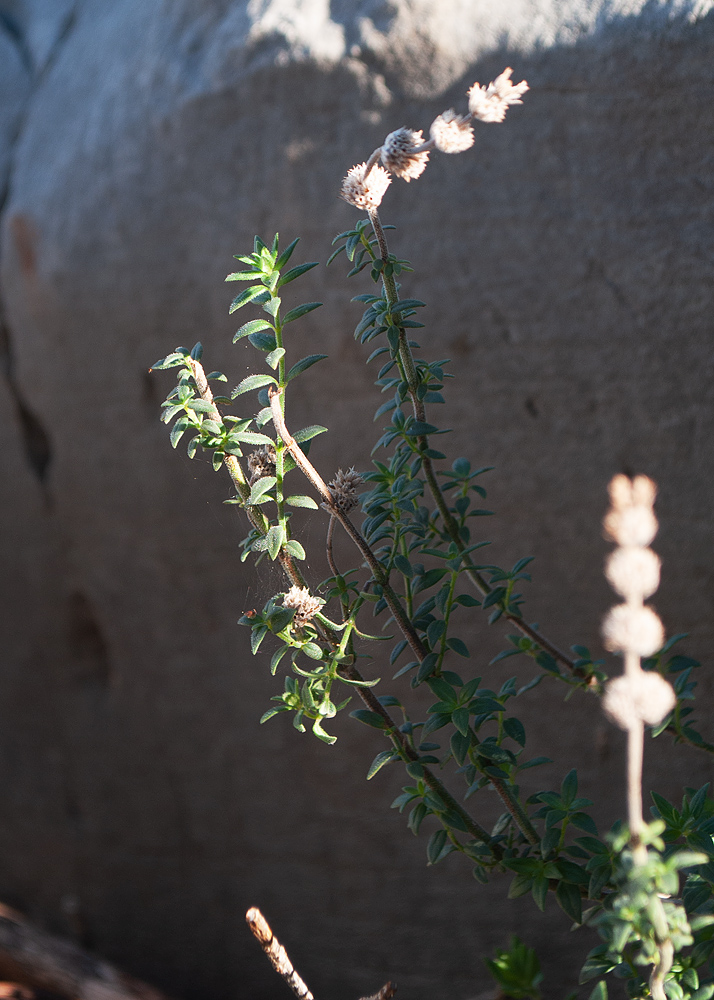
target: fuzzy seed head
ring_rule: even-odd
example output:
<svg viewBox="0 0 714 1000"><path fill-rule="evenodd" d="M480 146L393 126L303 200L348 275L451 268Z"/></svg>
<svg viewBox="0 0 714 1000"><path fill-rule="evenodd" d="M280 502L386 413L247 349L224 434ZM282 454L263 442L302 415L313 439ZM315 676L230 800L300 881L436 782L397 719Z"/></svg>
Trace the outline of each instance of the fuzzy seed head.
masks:
<svg viewBox="0 0 714 1000"><path fill-rule="evenodd" d="M390 133L386 138L382 146L381 157L383 166L389 171L408 182L419 177L426 168L430 152L426 151L414 154L410 151L424 143L422 131L414 131L407 128L400 128Z"/></svg>
<svg viewBox="0 0 714 1000"><path fill-rule="evenodd" d="M430 128L430 137L434 142L436 148L445 153L450 154L458 153L466 150L472 146L474 142L473 130L468 123L468 116L464 118L456 114L454 110L450 109L436 118Z"/></svg>
<svg viewBox="0 0 714 1000"><path fill-rule="evenodd" d="M525 80L515 85L511 83L512 68L508 68L486 87L482 87L476 82L467 93L469 101L469 110L472 116L484 122L491 123L499 123L504 120L509 105L522 104L521 96L530 88Z"/></svg>
<svg viewBox="0 0 714 1000"><path fill-rule="evenodd" d="M651 726L659 724L674 707L676 700L675 694L670 684L659 673L639 671L634 673L621 675L607 684L603 700L603 708L607 716L622 729L626 730L639 721Z"/></svg>
<svg viewBox="0 0 714 1000"><path fill-rule="evenodd" d="M307 588L300 588L293 585L283 598L283 606L287 608L294 608L295 612L292 622L295 627L301 628L315 616L324 603L321 599L312 596Z"/></svg>
<svg viewBox="0 0 714 1000"><path fill-rule="evenodd" d="M660 578L660 559L651 549L630 546L616 549L608 558L605 571L606 577L615 591L627 600L640 602L649 597L658 589Z"/></svg>
<svg viewBox="0 0 714 1000"><path fill-rule="evenodd" d="M643 547L649 545L657 533L658 523L651 507L639 504L617 508L611 508L604 520L603 525L607 537L623 546L638 546Z"/></svg>
<svg viewBox="0 0 714 1000"><path fill-rule="evenodd" d="M391 181L389 173L378 165L373 166L365 177L366 163L361 163L351 168L343 180L340 195L345 201L362 211L373 211L378 208Z"/></svg>
<svg viewBox="0 0 714 1000"><path fill-rule="evenodd" d="M621 604L612 608L608 613L603 623L602 630L605 648L612 652L630 653L642 657L652 656L664 643L664 630L660 619L651 608L627 604Z"/></svg>
<svg viewBox="0 0 714 1000"><path fill-rule="evenodd" d="M352 468L345 472L340 469L329 485L333 500L333 505L343 512L347 514L359 505L357 493L358 487L364 484L363 478Z"/></svg>
<svg viewBox="0 0 714 1000"><path fill-rule="evenodd" d="M656 497L656 484L648 477L640 475L631 480L626 476L621 474L614 477L609 485L609 492L612 506L617 509L635 505L639 505L652 507Z"/></svg>
<svg viewBox="0 0 714 1000"><path fill-rule="evenodd" d="M275 451L273 447L266 445L250 454L247 459L248 468L250 473L249 483L252 487L258 479L275 475Z"/></svg>

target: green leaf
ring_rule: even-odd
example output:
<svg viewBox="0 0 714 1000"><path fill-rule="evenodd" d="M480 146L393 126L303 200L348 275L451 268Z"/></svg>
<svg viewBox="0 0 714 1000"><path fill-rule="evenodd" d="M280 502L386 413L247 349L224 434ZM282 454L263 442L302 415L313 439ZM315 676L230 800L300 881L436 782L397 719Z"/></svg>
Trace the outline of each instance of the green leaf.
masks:
<svg viewBox="0 0 714 1000"><path fill-rule="evenodd" d="M277 289L288 283L294 280L313 268L318 266L318 262L308 262L294 267L281 276L277 284Z"/></svg>
<svg viewBox="0 0 714 1000"><path fill-rule="evenodd" d="M540 910L544 911L548 890L548 880L542 875L537 875L533 880L531 891L534 901Z"/></svg>
<svg viewBox="0 0 714 1000"><path fill-rule="evenodd" d="M252 628L251 633L251 649L254 656L258 652L259 647L268 631L267 626L263 625Z"/></svg>
<svg viewBox="0 0 714 1000"><path fill-rule="evenodd" d="M432 865L436 864L440 859L444 848L448 839L448 835L446 830L442 828L435 831L430 838L427 847L428 864Z"/></svg>
<svg viewBox="0 0 714 1000"><path fill-rule="evenodd" d="M461 735L465 737L469 735L469 710L467 706L455 709L452 713L452 722Z"/></svg>
<svg viewBox="0 0 714 1000"><path fill-rule="evenodd" d="M229 273L225 279L226 282L233 281L252 281L261 276L261 272L256 269L254 270Z"/></svg>
<svg viewBox="0 0 714 1000"><path fill-rule="evenodd" d="M282 712L289 711L289 707L285 705L280 705L282 706L272 708L266 711L261 717L258 724L262 724L269 720L269 719Z"/></svg>
<svg viewBox="0 0 714 1000"><path fill-rule="evenodd" d="M297 432L293 436L295 441L299 443L304 443L310 440L316 436L327 431L329 429L321 425L311 425Z"/></svg>
<svg viewBox="0 0 714 1000"><path fill-rule="evenodd" d="M577 773L576 769L571 769L565 777L561 785L561 795L563 802L566 807L572 804L577 794L578 784Z"/></svg>
<svg viewBox="0 0 714 1000"><path fill-rule="evenodd" d="M360 709L350 712L350 716L356 719L366 725L379 729L385 729L386 725L385 720L377 713L364 709Z"/></svg>
<svg viewBox="0 0 714 1000"><path fill-rule="evenodd" d="M322 660L323 652L319 645L313 642L308 642L301 647L302 652L306 654L309 657L316 660Z"/></svg>
<svg viewBox="0 0 714 1000"><path fill-rule="evenodd" d="M292 557L301 560L305 560L306 554L302 545L296 539L290 539L285 543L285 547Z"/></svg>
<svg viewBox="0 0 714 1000"><path fill-rule="evenodd" d="M270 558L274 561L277 557L284 540L284 531L282 525L272 525L266 536L267 548Z"/></svg>
<svg viewBox="0 0 714 1000"><path fill-rule="evenodd" d="M294 495L286 498L285 502L290 505L298 508L319 509L315 500L308 496L304 495Z"/></svg>
<svg viewBox="0 0 714 1000"><path fill-rule="evenodd" d="M244 378L234 390L230 397L234 399L244 393L269 385L277 385L277 381L274 377L267 374L255 374Z"/></svg>
<svg viewBox="0 0 714 1000"><path fill-rule="evenodd" d="M303 358L294 365L292 367L287 374L286 378L286 382L288 382L321 360L327 357L327 355L318 354L312 355Z"/></svg>
<svg viewBox="0 0 714 1000"><path fill-rule="evenodd" d="M271 368L276 369L280 361L286 353L284 348L280 347L274 349L266 356L265 361Z"/></svg>
<svg viewBox="0 0 714 1000"><path fill-rule="evenodd" d="M297 319L319 307L323 304L319 302L309 302L296 307L288 312L283 319L283 326Z"/></svg>
<svg viewBox="0 0 714 1000"><path fill-rule="evenodd" d="M525 746L526 738L525 728L519 719L511 717L504 720L503 727L507 735L521 746Z"/></svg>
<svg viewBox="0 0 714 1000"><path fill-rule="evenodd" d="M273 445L273 440L266 435L258 432L244 431L235 431L230 434L231 440L235 440L254 445Z"/></svg>
<svg viewBox="0 0 714 1000"><path fill-rule="evenodd" d="M558 903L566 914L577 924L582 923L582 910L581 895L579 890L576 886L564 881L560 881L557 886L556 897Z"/></svg>
<svg viewBox="0 0 714 1000"><path fill-rule="evenodd" d="M186 355L180 353L174 352L152 365L149 371L164 370L186 364Z"/></svg>
<svg viewBox="0 0 714 1000"><path fill-rule="evenodd" d="M270 292L261 285L255 285L246 289L235 298L231 304L228 314L231 314L251 302L261 303L270 299Z"/></svg>
<svg viewBox="0 0 714 1000"><path fill-rule="evenodd" d="M432 424L418 421L414 421L405 433L410 437L423 436L435 433L439 431L439 428Z"/></svg>
<svg viewBox="0 0 714 1000"><path fill-rule="evenodd" d="M462 657L469 658L470 654L467 646L462 640L456 637L447 638L446 645L455 652Z"/></svg>
<svg viewBox="0 0 714 1000"><path fill-rule="evenodd" d="M252 320L240 327L233 338L233 344L243 338L263 330L269 329L273 330L272 325L266 320L262 318Z"/></svg>
<svg viewBox="0 0 714 1000"><path fill-rule="evenodd" d="M417 307L424 307L426 304L420 300L414 299L406 299L398 302L390 308L390 312L393 314Z"/></svg>
<svg viewBox="0 0 714 1000"><path fill-rule="evenodd" d="M187 417L182 417L177 420L170 433L170 441L173 448L176 448L185 431L189 425L189 421Z"/></svg>
<svg viewBox="0 0 714 1000"><path fill-rule="evenodd" d="M252 505L257 504L262 496L272 489L276 482L276 478L272 476L266 476L259 479L253 486L251 490L250 496L246 502L247 504Z"/></svg>
<svg viewBox="0 0 714 1000"><path fill-rule="evenodd" d="M608 1000L608 989L605 980L601 980L596 986L594 990L592 991L588 1000Z"/></svg>
<svg viewBox="0 0 714 1000"><path fill-rule="evenodd" d="M387 750L381 752L376 756L369 769L367 776L367 780L371 780L383 766L392 761L399 758L399 756L397 752L393 750Z"/></svg>
<svg viewBox="0 0 714 1000"><path fill-rule="evenodd" d="M299 237L291 242L280 255L275 262L274 269L279 271L283 268L290 258L300 239Z"/></svg>
<svg viewBox="0 0 714 1000"><path fill-rule="evenodd" d="M337 738L327 733L322 727L322 720L318 718L313 721L312 733L324 742L330 745L334 744Z"/></svg>
<svg viewBox="0 0 714 1000"><path fill-rule="evenodd" d="M258 332L250 334L248 337L249 342L256 348L268 353L274 350L276 345L275 333L271 332Z"/></svg>

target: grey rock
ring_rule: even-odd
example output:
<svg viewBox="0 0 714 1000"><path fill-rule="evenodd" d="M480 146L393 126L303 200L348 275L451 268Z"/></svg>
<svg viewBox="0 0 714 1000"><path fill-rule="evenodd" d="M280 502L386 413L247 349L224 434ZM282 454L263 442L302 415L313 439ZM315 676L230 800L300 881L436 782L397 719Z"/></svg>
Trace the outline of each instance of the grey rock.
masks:
<svg viewBox="0 0 714 1000"><path fill-rule="evenodd" d="M454 358L452 400L440 422L456 428L449 447L480 465L494 465L488 503L499 515L482 523L497 563L536 555L527 613L564 646L577 641L599 650L599 620L613 599L602 577L601 521L608 478L621 469L647 472L659 482L663 584L656 601L669 633L690 631L686 652L704 657L712 642L712 189L711 4L470 3L170 2L82 0L73 5L16 5L35 69L35 88L14 154L9 198L3 212L2 296L12 340L15 387L49 452L43 467L9 387L3 398L2 550L6 560L0 618L5 653L0 704L0 778L9 818L0 831L0 896L177 995L272 994L279 987L242 923L248 905L261 906L316 995L358 997L393 977L404 996L464 997L482 991L482 957L515 933L542 952L550 991L563 988L589 948L551 903L545 916L467 880L455 859L427 870L423 842L407 836L402 819L387 808L401 785L397 772L362 780L382 742L347 720L337 719L332 750L276 721L256 723L277 685L234 621L281 585L276 574L238 562L242 517L223 505L230 484L170 448L156 414L170 377L146 374L149 365L179 343L204 342L207 362L237 382L254 362L249 348L232 348L225 274L255 234L303 237L300 259L326 260L331 238L359 217L336 197L342 175L399 125L421 128L508 64L533 88L503 125L478 128L476 148L458 157L435 157L418 183L392 183L382 217L398 226L392 247L417 265L403 289L427 301L424 354ZM288 413L294 427L321 421L331 427L310 453L328 479L339 466L366 468L377 397L352 333L360 311L348 298L370 287L369 278L345 281L342 263L310 272L292 294L325 303L296 329L294 352L330 354L297 385ZM600 802L603 827L622 814L622 741L585 696L564 706L546 681L520 715L529 728L528 752L577 763L583 793ZM709 761L659 742L648 747L648 782L666 794L708 780ZM505 640L479 619L463 632L492 687L513 673L529 680L529 664L485 666ZM327 575L321 553L323 514L305 518L312 583ZM494 822L501 810L484 795L482 823ZM563 775L554 765L542 779L555 788Z"/></svg>

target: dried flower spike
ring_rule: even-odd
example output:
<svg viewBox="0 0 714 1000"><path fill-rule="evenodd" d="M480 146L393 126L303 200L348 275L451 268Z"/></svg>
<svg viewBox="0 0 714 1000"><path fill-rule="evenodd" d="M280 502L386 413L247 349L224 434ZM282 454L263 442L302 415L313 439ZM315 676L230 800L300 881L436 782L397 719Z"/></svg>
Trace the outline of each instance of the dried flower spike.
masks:
<svg viewBox="0 0 714 1000"><path fill-rule="evenodd" d="M491 123L499 123L504 120L509 105L522 104L521 97L529 88L525 80L516 85L512 84L510 78L513 72L512 68L508 68L486 87L482 87L476 82L467 93L469 100L469 109L472 116L484 122Z"/></svg>
<svg viewBox="0 0 714 1000"><path fill-rule="evenodd" d="M333 480L329 484L333 500L333 505L346 515L360 504L357 495L357 488L365 482L352 466L346 473L340 469Z"/></svg>
<svg viewBox="0 0 714 1000"><path fill-rule="evenodd" d="M629 604L619 604L612 608L606 617L602 628L605 648L613 652L631 653L641 657L651 656L662 646L664 639L664 630L659 617L648 607Z"/></svg>
<svg viewBox="0 0 714 1000"><path fill-rule="evenodd" d="M422 131L413 131L407 128L400 128L390 133L386 138L382 146L381 157L383 166L388 170L408 182L419 177L427 166L429 152L411 153L412 150L422 145L424 141Z"/></svg>
<svg viewBox="0 0 714 1000"><path fill-rule="evenodd" d="M605 572L608 580L615 591L623 597L641 601L651 596L657 590L660 580L660 559L651 549L632 546L615 549L607 560Z"/></svg>
<svg viewBox="0 0 714 1000"><path fill-rule="evenodd" d="M633 675L623 674L608 683L603 700L603 708L607 716L623 730L627 730L634 724L641 722L651 726L658 725L674 707L676 700L672 687L659 673L639 671Z"/></svg>
<svg viewBox="0 0 714 1000"><path fill-rule="evenodd" d="M437 149L444 153L451 154L458 153L466 150L473 145L474 139L473 128L468 124L469 118L456 115L455 110L451 109L444 112L435 119L430 128L430 137L433 141Z"/></svg>
<svg viewBox="0 0 714 1000"><path fill-rule="evenodd" d="M248 468L250 473L249 484L252 486L258 479L275 475L275 451L273 447L266 445L250 454L247 459Z"/></svg>
<svg viewBox="0 0 714 1000"><path fill-rule="evenodd" d="M324 603L321 599L312 596L307 588L300 588L293 585L283 598L283 606L287 608L294 608L293 625L299 629L310 621L320 609Z"/></svg>
<svg viewBox="0 0 714 1000"><path fill-rule="evenodd" d="M340 195L347 202L362 211L374 211L379 207L385 192L391 181L388 172L378 165L373 166L366 175L366 163L362 163L351 168L343 180Z"/></svg>

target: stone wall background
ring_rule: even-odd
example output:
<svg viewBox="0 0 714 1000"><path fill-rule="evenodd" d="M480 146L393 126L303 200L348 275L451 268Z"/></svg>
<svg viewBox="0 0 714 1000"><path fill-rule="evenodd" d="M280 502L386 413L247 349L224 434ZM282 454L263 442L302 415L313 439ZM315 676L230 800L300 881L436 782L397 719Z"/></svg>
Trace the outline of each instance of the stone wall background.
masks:
<svg viewBox="0 0 714 1000"><path fill-rule="evenodd" d="M481 126L473 151L434 159L420 182L391 185L382 216L399 227L392 247L417 265L403 288L428 302L422 343L429 356L452 357L457 377L442 425L456 427L450 447L498 470L490 475L488 532L495 562L536 555L528 614L559 642L599 646L598 622L612 599L603 579L600 528L609 477L616 471L644 471L658 481L663 583L655 602L669 633L689 631L685 651L699 657L702 710L711 705L712 573L712 328L714 19L710 3L610 2L325 1L139 0L3 0L0 4L1 286L4 376L1 383L2 693L0 700L0 898L180 997L271 996L281 988L243 926L246 907L261 905L317 996L355 998L393 977L406 998L474 997L485 988L482 957L515 931L543 955L549 996L564 994L592 939L567 933L568 922L551 900L547 913L502 899L505 887L473 885L457 862L425 868L425 838L414 840L388 806L400 786L397 772L363 782L380 742L349 720L337 720L335 749L296 735L283 718L261 728L257 721L274 689L266 664L251 657L236 619L277 585L270 572L254 575L235 557L244 524L225 500L229 483L170 449L157 413L171 376L147 375L148 365L177 345L204 341L208 363L239 381L253 358L229 344L235 326L223 277L254 235L303 236L299 259L326 260L331 238L359 216L335 197L342 174L400 124L418 128L509 64L532 88L503 126ZM368 285L344 281L342 264L309 272L294 293L325 304L294 330L300 348L331 356L296 386L291 423L330 425L311 453L323 470L366 465L376 399L365 357L350 335L360 311L347 300ZM623 812L622 743L590 699L575 697L563 710L560 690L543 683L524 712L531 751L578 764L582 792L599 802L604 824ZM647 782L665 794L711 779L710 759L660 741L647 749ZM503 635L476 619L470 642L487 677L532 676L527 664L487 666ZM318 551L325 524L316 516L305 529ZM540 772L554 788L569 764ZM326 575L318 557L308 568L313 581ZM485 823L500 811L486 800Z"/></svg>

